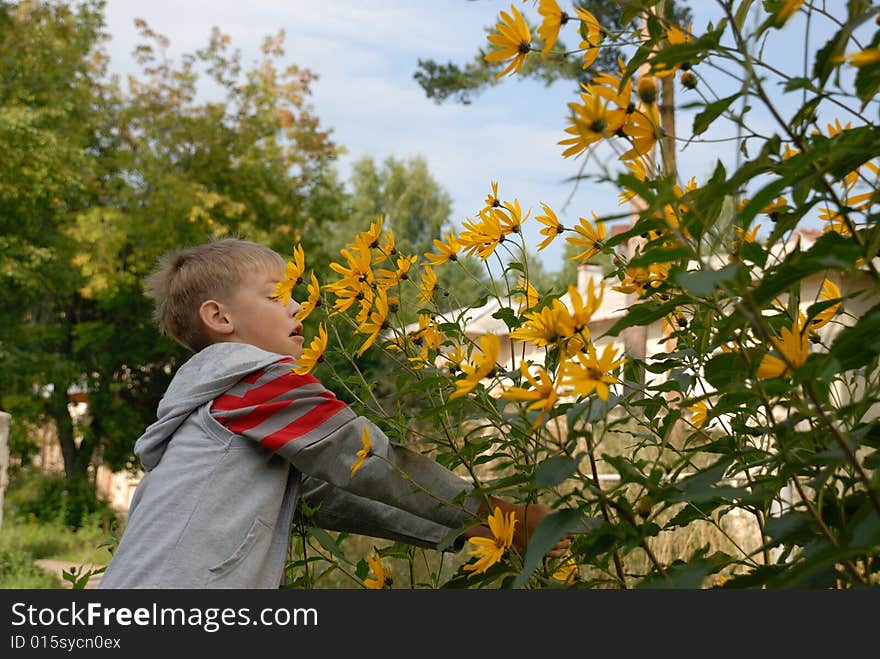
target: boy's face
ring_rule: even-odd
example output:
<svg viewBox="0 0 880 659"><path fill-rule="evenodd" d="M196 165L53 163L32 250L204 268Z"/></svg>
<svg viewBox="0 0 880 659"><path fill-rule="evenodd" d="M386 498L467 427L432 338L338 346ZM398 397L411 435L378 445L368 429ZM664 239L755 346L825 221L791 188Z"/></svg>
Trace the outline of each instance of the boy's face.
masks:
<svg viewBox="0 0 880 659"><path fill-rule="evenodd" d="M231 297L225 306L230 316L234 330L230 338L234 340L250 344L267 351L287 355L297 359L301 356L303 348L302 324L294 316L301 308L300 304L292 299L286 306L273 297L276 282L283 279L283 267L276 272L260 269L254 271L245 278L238 289Z"/></svg>

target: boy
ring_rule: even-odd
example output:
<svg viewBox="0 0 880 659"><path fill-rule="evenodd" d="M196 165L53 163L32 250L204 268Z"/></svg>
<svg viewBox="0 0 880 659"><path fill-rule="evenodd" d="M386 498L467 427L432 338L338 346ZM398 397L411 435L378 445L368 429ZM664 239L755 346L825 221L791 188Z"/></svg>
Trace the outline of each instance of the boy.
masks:
<svg viewBox="0 0 880 659"><path fill-rule="evenodd" d="M136 442L135 451L146 471L133 496L125 531L99 586L103 588L278 588L283 576L292 519L300 496L316 509L314 523L328 529L356 533L437 548L478 535L490 535L480 522L493 507L516 514L515 547L523 552L531 533L551 509L541 505L519 506L475 492L471 484L422 454L391 444L380 428L356 414L311 376L291 372L303 346L302 325L294 318L300 307L295 300L284 306L274 295L275 283L282 279L286 262L276 252L250 241L228 238L165 254L147 281L146 294L155 301L159 329L195 353L177 372L158 407L157 419ZM351 469L368 434L372 449L360 467ZM560 555L570 539L558 542L551 555Z"/></svg>

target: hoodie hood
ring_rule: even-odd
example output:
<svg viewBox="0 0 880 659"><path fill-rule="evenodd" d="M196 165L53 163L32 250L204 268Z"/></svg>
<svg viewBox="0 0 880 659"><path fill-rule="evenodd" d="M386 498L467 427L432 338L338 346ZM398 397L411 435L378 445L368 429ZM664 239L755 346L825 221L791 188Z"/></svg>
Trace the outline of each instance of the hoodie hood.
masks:
<svg viewBox="0 0 880 659"><path fill-rule="evenodd" d="M174 433L190 414L206 403L221 395L248 374L288 357L266 351L248 344L229 342L223 342L208 346L193 356L179 368L159 404L157 411L157 421L147 427L144 433L136 442L134 451L146 471L153 470L160 461L169 441Z"/></svg>

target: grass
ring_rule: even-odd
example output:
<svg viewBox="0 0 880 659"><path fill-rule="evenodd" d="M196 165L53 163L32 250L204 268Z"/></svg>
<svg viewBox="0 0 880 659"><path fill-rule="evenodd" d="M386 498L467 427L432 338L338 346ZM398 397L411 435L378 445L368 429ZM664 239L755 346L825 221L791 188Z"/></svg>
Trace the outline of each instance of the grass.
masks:
<svg viewBox="0 0 880 659"><path fill-rule="evenodd" d="M42 569L33 562L33 556L22 550L0 549L0 589L57 589L62 587L60 579L55 575Z"/></svg>
<svg viewBox="0 0 880 659"><path fill-rule="evenodd" d="M61 580L55 575L44 570L33 562L39 559L51 559L89 566L107 565L111 553L102 544L112 537L112 532L90 517L80 528L73 530L59 522L46 522L30 517L24 519L12 514L4 514L2 530L0 534L0 589L53 589L62 587Z"/></svg>

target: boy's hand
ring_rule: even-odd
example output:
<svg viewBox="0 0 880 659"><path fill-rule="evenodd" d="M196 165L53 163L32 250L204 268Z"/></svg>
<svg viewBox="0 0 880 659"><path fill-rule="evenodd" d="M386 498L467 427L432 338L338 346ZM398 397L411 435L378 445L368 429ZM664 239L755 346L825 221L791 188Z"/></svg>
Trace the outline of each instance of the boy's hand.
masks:
<svg viewBox="0 0 880 659"><path fill-rule="evenodd" d="M492 508L497 506L506 516L512 511L515 515L516 523L514 529L513 546L519 554L524 555L533 535L540 522L548 515L554 512L552 508L542 504L532 504L524 505L510 503L495 497L489 497ZM574 535L568 534L559 539L546 555L552 557L561 557L568 551ZM487 526L474 526L467 530L474 535L481 535L485 537L493 537Z"/></svg>

